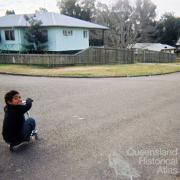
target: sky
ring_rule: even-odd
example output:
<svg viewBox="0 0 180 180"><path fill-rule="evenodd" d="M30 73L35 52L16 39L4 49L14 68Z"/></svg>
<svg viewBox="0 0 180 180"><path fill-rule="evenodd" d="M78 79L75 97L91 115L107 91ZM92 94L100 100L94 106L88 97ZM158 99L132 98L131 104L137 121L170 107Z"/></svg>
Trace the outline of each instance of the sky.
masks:
<svg viewBox="0 0 180 180"><path fill-rule="evenodd" d="M16 15L17 14L21 14L34 13L35 11L36 10L40 8L38 7L43 7L47 9L48 11L53 12L59 12L59 11L56 5L57 4L57 0L0 0L0 16L3 16L8 8L8 10L15 10ZM158 18L162 16L165 12L174 12L174 15L178 17L180 17L180 0L150 0L157 6L156 13L157 11L157 16ZM114 0L100 0L98 1L105 2L114 2Z"/></svg>

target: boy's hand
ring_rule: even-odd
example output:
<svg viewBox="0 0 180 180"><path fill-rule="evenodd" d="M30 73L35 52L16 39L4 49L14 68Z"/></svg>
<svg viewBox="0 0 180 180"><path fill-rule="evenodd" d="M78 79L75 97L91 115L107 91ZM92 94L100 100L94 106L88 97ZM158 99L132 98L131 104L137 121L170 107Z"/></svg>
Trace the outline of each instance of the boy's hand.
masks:
<svg viewBox="0 0 180 180"><path fill-rule="evenodd" d="M30 98L27 98L26 100L26 104L28 102L32 103L34 101Z"/></svg>

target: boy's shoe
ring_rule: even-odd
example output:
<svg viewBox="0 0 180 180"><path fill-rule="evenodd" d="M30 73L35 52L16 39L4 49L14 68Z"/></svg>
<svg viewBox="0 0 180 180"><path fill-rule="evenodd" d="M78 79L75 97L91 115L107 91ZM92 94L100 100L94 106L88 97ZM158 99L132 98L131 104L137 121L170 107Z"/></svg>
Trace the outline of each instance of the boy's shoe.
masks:
<svg viewBox="0 0 180 180"><path fill-rule="evenodd" d="M36 139L37 141L38 139L38 130L36 129L34 130L33 130L31 134L28 138L23 140L23 141L15 143L11 143L9 147L12 152L16 150L20 147L26 145L30 143L34 143Z"/></svg>
<svg viewBox="0 0 180 180"><path fill-rule="evenodd" d="M22 142L14 144L10 144L10 151L12 151L12 152L23 146L28 144L30 142L28 141L22 141Z"/></svg>
<svg viewBox="0 0 180 180"><path fill-rule="evenodd" d="M30 137L31 137L31 139L39 140L38 139L38 130L36 129L34 130L33 130Z"/></svg>
<svg viewBox="0 0 180 180"><path fill-rule="evenodd" d="M34 129L31 134L31 136L36 135L38 132L38 130L36 129Z"/></svg>

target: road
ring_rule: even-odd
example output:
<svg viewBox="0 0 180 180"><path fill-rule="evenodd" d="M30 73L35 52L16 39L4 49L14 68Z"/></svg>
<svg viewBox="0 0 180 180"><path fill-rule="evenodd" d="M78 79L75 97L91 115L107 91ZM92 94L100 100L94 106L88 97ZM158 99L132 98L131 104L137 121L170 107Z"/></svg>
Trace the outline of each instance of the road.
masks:
<svg viewBox="0 0 180 180"><path fill-rule="evenodd" d="M15 89L19 91L24 98L29 97L34 99L33 106L30 112L32 117L36 119L40 139L34 143L30 144L12 154L0 135L0 180L7 180L91 180L124 180L128 179L139 180L175 180L180 179L178 175L180 158L179 154L180 144L180 73L176 73L168 75L147 77L123 78L94 78L90 79L86 78L53 78L0 75L0 126L2 127L3 118L4 94L11 89Z"/></svg>

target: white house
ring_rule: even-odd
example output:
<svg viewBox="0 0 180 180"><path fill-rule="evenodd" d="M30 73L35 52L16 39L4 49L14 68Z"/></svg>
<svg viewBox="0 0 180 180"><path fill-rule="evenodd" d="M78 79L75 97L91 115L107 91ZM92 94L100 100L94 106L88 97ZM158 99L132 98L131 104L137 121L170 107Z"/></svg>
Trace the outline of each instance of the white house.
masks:
<svg viewBox="0 0 180 180"><path fill-rule="evenodd" d="M160 51L158 52L162 51L163 52L174 53L176 48L168 45L167 44L155 43L137 43L131 46L133 47L130 48L137 50L135 51L142 50Z"/></svg>
<svg viewBox="0 0 180 180"><path fill-rule="evenodd" d="M34 15L37 20L41 20L42 24L43 31L47 36L48 44L47 42L47 47L46 51L58 52L65 51L75 51L85 49L89 47L89 30L94 29L99 29L103 31L108 29L108 27L85 21L75 18L60 14L58 13L47 12L43 13L38 13ZM25 32L26 28L30 26L26 20L23 14L21 15L7 15L0 18L0 50L4 51L8 50L9 51L21 51L25 50L25 45L27 45L27 42L25 38ZM31 16L32 14L27 15Z"/></svg>

